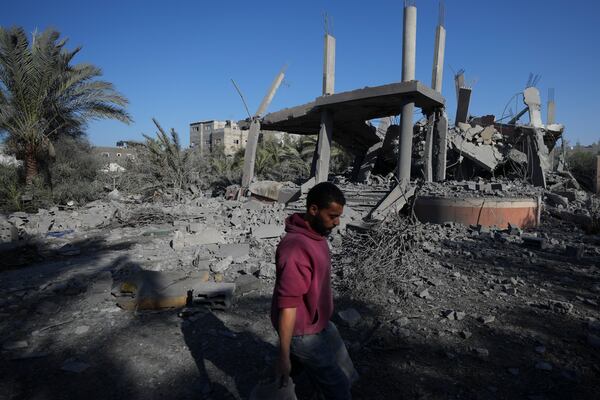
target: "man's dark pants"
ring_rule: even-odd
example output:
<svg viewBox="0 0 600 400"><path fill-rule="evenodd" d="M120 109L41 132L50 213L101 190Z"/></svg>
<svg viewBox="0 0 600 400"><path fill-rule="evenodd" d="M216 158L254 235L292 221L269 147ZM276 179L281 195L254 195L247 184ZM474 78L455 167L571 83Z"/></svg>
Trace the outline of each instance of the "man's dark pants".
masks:
<svg viewBox="0 0 600 400"><path fill-rule="evenodd" d="M299 363L310 379L318 388L325 399L346 400L351 399L350 389L352 384L358 377L343 341L335 325L330 321L326 328L317 334L298 336L293 336L291 343L291 354L294 360L294 364Z"/></svg>

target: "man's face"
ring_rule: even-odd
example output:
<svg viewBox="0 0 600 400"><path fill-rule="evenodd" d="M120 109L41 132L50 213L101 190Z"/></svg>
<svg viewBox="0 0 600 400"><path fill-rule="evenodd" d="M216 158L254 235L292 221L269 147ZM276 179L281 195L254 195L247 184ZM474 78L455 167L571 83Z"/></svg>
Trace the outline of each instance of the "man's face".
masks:
<svg viewBox="0 0 600 400"><path fill-rule="evenodd" d="M341 216L343 212L343 205L335 202L330 202L327 208L319 208L314 204L309 207L308 212L310 217L309 222L312 228L318 233L324 236L329 235L334 228L339 225Z"/></svg>

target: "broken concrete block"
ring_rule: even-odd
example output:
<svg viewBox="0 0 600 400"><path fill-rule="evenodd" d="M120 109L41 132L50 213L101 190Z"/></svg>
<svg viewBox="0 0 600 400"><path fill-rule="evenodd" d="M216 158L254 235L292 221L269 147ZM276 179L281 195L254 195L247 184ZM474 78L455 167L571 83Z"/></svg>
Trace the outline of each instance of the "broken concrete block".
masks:
<svg viewBox="0 0 600 400"><path fill-rule="evenodd" d="M188 224L187 228L187 232L192 233L199 233L206 229L206 226L202 223L197 222L193 222L193 223Z"/></svg>
<svg viewBox="0 0 600 400"><path fill-rule="evenodd" d="M503 161L503 157L499 150L494 146L478 146L464 139L461 135L456 134L454 135L448 135L449 141L453 144L453 149L461 155L469 159L482 168L490 172L494 171L500 162Z"/></svg>
<svg viewBox="0 0 600 400"><path fill-rule="evenodd" d="M359 323L361 319L361 316L358 311L353 308L347 308L349 309L342 310L337 313L340 320L346 325L350 327L352 327Z"/></svg>
<svg viewBox="0 0 600 400"><path fill-rule="evenodd" d="M472 128L470 124L462 122L458 122L456 125L461 131L466 132L470 129Z"/></svg>
<svg viewBox="0 0 600 400"><path fill-rule="evenodd" d="M259 276L260 278L273 279L276 277L276 266L274 263L266 262L262 262L260 263Z"/></svg>
<svg viewBox="0 0 600 400"><path fill-rule="evenodd" d="M433 299L433 298L429 292L428 289L425 289L418 293L418 297L425 299L429 299L427 300Z"/></svg>
<svg viewBox="0 0 600 400"><path fill-rule="evenodd" d="M483 139L483 143L487 145L491 145L493 136L496 131L494 127L490 125L490 126L485 127L480 133L481 138Z"/></svg>
<svg viewBox="0 0 600 400"><path fill-rule="evenodd" d="M551 205L556 206L561 206L559 207L567 208L569 204L569 200L565 197L559 195L555 193L549 192L545 192L546 199Z"/></svg>
<svg viewBox="0 0 600 400"><path fill-rule="evenodd" d="M249 256L250 249L250 245L247 243L240 243L238 244L223 244L219 245L216 251L214 252L217 257L231 257L234 262L240 262L240 260L245 258Z"/></svg>
<svg viewBox="0 0 600 400"><path fill-rule="evenodd" d="M214 264L211 268L211 270L216 273L223 273L232 264L233 258L229 256Z"/></svg>
<svg viewBox="0 0 600 400"><path fill-rule="evenodd" d="M522 235L521 238L523 242L523 246L535 249L541 250L546 248L546 242L545 238L528 235Z"/></svg>
<svg viewBox="0 0 600 400"><path fill-rule="evenodd" d="M61 367L61 370L68 372L80 374L89 368L90 366L89 364L80 360L74 358L70 358L65 361Z"/></svg>
<svg viewBox="0 0 600 400"><path fill-rule="evenodd" d="M406 187L398 183L386 196L382 198L378 204L370 211L368 218L376 220L383 220L388 214L400 212L408 202L415 194L415 186L410 186Z"/></svg>
<svg viewBox="0 0 600 400"><path fill-rule="evenodd" d="M27 341L21 340L23 341L17 341L7 342L3 343L2 348L2 349L7 351L23 349L23 348L27 348L29 345Z"/></svg>
<svg viewBox="0 0 600 400"><path fill-rule="evenodd" d="M571 245L567 245L565 250L565 254L567 257L574 258L579 261L583 256L585 248L583 246Z"/></svg>
<svg viewBox="0 0 600 400"><path fill-rule="evenodd" d="M277 224L266 224L264 225L260 225L256 227L251 227L251 233L254 238L258 239L275 238L280 237L284 233L284 229L283 225Z"/></svg>
<svg viewBox="0 0 600 400"><path fill-rule="evenodd" d="M82 335L88 332L90 328L91 327L83 325L77 327L74 332L77 335Z"/></svg>
<svg viewBox="0 0 600 400"><path fill-rule="evenodd" d="M235 279L236 289L241 295L243 295L256 290L260 290L260 280L252 275L247 274L245 275L240 275Z"/></svg>
<svg viewBox="0 0 600 400"><path fill-rule="evenodd" d="M285 183L273 181L262 181L258 182L254 182L249 185L249 191L252 195L267 199L281 203L287 203L295 200L300 197L300 190L298 186L290 182L285 182Z"/></svg>

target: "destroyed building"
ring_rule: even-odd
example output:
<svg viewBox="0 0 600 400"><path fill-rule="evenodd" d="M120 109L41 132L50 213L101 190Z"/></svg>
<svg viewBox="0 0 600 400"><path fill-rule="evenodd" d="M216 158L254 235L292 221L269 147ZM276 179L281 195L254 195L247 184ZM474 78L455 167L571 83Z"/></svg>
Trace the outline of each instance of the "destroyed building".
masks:
<svg viewBox="0 0 600 400"><path fill-rule="evenodd" d="M328 32L324 38L323 93L304 104L268 113L267 109L285 74L280 71L254 116L244 121L207 121L190 124L191 143L205 154L223 144L227 155L245 147L242 184L228 187L224 197L210 197L191 184L180 203L169 200L143 203L140 196L111 191L105 198L79 207L69 204L0 216L0 250L6 270L0 282L2 357L0 389L9 398L248 398L263 369L273 363L278 339L267 316L275 277L275 251L288 214L305 209L304 195L314 183L331 180L343 188L347 201L340 224L330 238L337 309L334 316L362 377L352 393L359 399L425 398L440 399L588 399L597 397L600 367L600 272L599 203L565 169L557 143L564 131L551 112L543 124L539 92L532 84L523 89L523 110L507 121L503 116L472 116L469 112L472 90L460 72L455 78L458 109L448 111L441 89L446 33L442 16L436 30L431 87L415 79L416 7L407 1L404 18L402 82L335 93L335 38ZM254 159L262 130L319 136L308 182L257 181L254 176ZM345 176L331 176L329 166L333 140L355 156L353 170ZM421 109L425 118L413 123L414 107ZM519 122L528 113L531 122Z"/></svg>

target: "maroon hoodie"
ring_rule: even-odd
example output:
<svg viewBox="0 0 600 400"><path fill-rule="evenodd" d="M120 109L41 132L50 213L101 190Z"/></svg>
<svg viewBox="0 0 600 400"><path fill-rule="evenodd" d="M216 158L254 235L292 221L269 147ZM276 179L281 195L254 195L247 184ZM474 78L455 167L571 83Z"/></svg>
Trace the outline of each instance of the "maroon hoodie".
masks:
<svg viewBox="0 0 600 400"><path fill-rule="evenodd" d="M286 234L279 244L276 253L276 279L272 301L271 318L273 326L278 330L279 310L283 308L296 308L296 320L293 336L319 333L325 328L333 312L333 302L330 281L331 262L328 243L325 237L310 229L302 214L296 213L286 219Z"/></svg>

